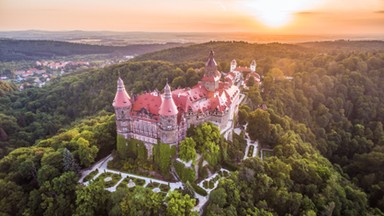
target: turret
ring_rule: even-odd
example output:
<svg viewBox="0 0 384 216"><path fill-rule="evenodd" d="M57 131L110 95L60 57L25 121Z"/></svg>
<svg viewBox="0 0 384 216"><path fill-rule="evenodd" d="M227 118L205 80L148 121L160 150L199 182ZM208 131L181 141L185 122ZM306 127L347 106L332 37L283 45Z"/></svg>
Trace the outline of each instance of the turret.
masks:
<svg viewBox="0 0 384 216"><path fill-rule="evenodd" d="M178 129L177 120L178 110L176 105L172 97L172 94L171 89L168 83L167 83L164 89L164 94L162 98L162 102L159 110L160 122L160 138L161 142L169 144L176 144L178 141Z"/></svg>
<svg viewBox="0 0 384 216"><path fill-rule="evenodd" d="M217 70L217 65L215 60L214 59L214 53L211 49L209 56L209 57L206 63L204 76L203 77L202 79L204 87L209 91L213 92L214 91L219 88L219 82L221 77L221 73Z"/></svg>
<svg viewBox="0 0 384 216"><path fill-rule="evenodd" d="M233 72L236 68L237 67L237 63L235 59L234 58L231 62L230 67L230 72Z"/></svg>
<svg viewBox="0 0 384 216"><path fill-rule="evenodd" d="M213 50L211 50L209 56L209 57L206 63L205 71L205 75L209 76L214 75L217 70L217 64L214 58L214 54Z"/></svg>
<svg viewBox="0 0 384 216"><path fill-rule="evenodd" d="M115 110L116 121L117 133L124 136L126 138L128 138L128 134L130 131L129 123L131 107L132 107L131 99L126 91L123 80L119 77L117 81L117 89L115 97L112 104Z"/></svg>
<svg viewBox="0 0 384 216"><path fill-rule="evenodd" d="M250 68L251 72L256 72L256 69L257 65L255 60L253 60L250 65Z"/></svg>

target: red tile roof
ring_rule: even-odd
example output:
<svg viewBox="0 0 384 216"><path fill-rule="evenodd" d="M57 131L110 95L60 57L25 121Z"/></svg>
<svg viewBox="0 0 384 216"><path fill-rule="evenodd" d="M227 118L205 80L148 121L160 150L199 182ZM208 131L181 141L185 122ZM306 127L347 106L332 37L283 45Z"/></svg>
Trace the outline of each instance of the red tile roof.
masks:
<svg viewBox="0 0 384 216"><path fill-rule="evenodd" d="M150 92L152 93L147 93L139 95L136 97L133 103L132 111L134 112L138 112L142 110L143 108L149 112L150 113L156 115L160 112L159 111L161 103L161 97L159 93L157 92Z"/></svg>
<svg viewBox="0 0 384 216"><path fill-rule="evenodd" d="M241 67L236 67L235 71L246 72L251 72L251 69L247 67L243 67L239 66Z"/></svg>

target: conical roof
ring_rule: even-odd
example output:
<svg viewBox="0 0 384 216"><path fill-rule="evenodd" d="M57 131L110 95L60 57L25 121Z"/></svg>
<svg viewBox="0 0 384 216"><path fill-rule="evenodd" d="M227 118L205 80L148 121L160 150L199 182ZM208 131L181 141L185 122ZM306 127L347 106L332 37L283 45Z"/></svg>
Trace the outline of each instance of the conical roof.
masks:
<svg viewBox="0 0 384 216"><path fill-rule="evenodd" d="M209 57L206 63L206 69L209 70L217 70L217 64L214 58L214 52L215 51L211 50L209 56Z"/></svg>
<svg viewBox="0 0 384 216"><path fill-rule="evenodd" d="M161 105L159 111L159 115L168 116L175 115L179 114L178 113L177 107L172 97L172 94L171 89L168 83L167 83L164 89L164 96L163 96Z"/></svg>
<svg viewBox="0 0 384 216"><path fill-rule="evenodd" d="M123 80L119 77L117 81L117 91L112 105L115 107L123 108L124 107L129 107L132 105L130 99L131 99L127 92L126 91Z"/></svg>

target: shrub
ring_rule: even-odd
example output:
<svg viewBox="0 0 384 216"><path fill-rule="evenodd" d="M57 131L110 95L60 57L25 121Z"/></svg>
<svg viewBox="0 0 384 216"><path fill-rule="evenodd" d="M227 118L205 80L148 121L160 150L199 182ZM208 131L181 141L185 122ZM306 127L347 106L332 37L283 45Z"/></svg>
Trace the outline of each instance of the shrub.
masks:
<svg viewBox="0 0 384 216"><path fill-rule="evenodd" d="M195 183L191 183L191 185L195 191L195 192L199 194L199 195L206 196L208 195L206 191L207 190L205 190L199 186Z"/></svg>
<svg viewBox="0 0 384 216"><path fill-rule="evenodd" d="M83 180L83 182L86 182L90 180L99 173L98 169L97 169L93 171L86 176Z"/></svg>
<svg viewBox="0 0 384 216"><path fill-rule="evenodd" d="M183 163L176 161L174 164L174 166L176 170L176 172L179 176L182 182L188 182L186 181L193 182L196 178L196 174L194 168L195 167L187 168L185 167Z"/></svg>

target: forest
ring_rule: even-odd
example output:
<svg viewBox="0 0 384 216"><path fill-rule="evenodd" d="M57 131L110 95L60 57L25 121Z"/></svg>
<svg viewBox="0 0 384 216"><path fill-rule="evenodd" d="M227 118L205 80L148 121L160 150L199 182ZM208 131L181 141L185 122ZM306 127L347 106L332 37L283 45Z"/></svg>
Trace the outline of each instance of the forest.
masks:
<svg viewBox="0 0 384 216"><path fill-rule="evenodd" d="M345 41L299 44L251 44L244 42L214 42L166 50L141 56L132 61L100 69L93 69L62 77L42 89L32 88L18 93L13 86L2 84L0 99L0 140L1 148L0 175L1 213L12 215L70 215L74 213L81 215L178 215L177 209L189 207L193 202L187 194L176 192L162 202L177 206L175 212L169 212L156 202L145 203L145 200L158 200L155 194L140 188L128 192L121 189L111 194L96 184L86 188L77 185L78 169L87 167L116 147L115 129L111 105L116 88L116 80L119 72L132 96L144 91L161 90L168 78L173 88L192 86L200 79L203 65L210 49L214 49L220 70L228 72L230 60L236 59L238 64L246 66L255 58L258 65L257 71L262 77L262 84L246 91L247 103L241 106L238 117L238 125L248 124L247 130L253 139L258 139L261 146L272 148L274 156L265 159L253 158L237 164L236 158L240 154L241 144L236 141L227 143L229 163L236 164L233 175L220 181L219 187L210 194L204 215L384 215L384 125L384 48L382 42L372 41L359 42ZM268 109L258 109L264 103ZM186 158L195 156L184 154ZM86 197L94 197L89 202Z"/></svg>
<svg viewBox="0 0 384 216"><path fill-rule="evenodd" d="M183 44L172 43L160 44L135 44L124 46L110 46L94 45L74 43L56 41L40 40L22 40L0 39L0 61L9 61L32 60L40 60L43 58L50 58L64 56L77 55L100 54L121 55L119 56L128 55L138 55L146 53L179 46Z"/></svg>

